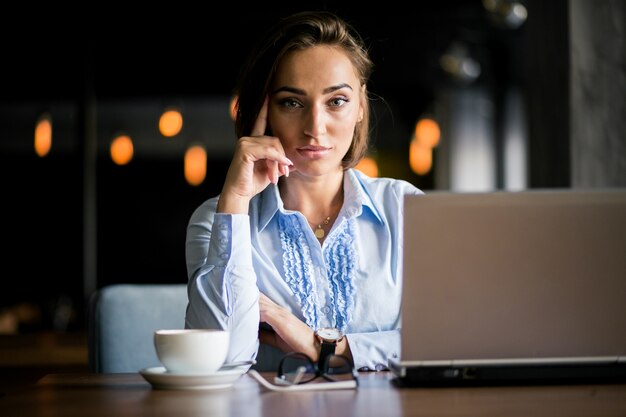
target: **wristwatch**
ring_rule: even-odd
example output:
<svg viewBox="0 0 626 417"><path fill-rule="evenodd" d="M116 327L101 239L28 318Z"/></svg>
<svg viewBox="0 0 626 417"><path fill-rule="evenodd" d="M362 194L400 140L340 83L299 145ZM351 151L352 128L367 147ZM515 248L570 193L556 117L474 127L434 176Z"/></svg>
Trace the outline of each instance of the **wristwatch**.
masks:
<svg viewBox="0 0 626 417"><path fill-rule="evenodd" d="M321 343L321 347L320 354L318 362L318 369L323 372L326 359L329 355L334 354L336 349L337 343L341 341L344 336L341 330L334 328L327 327L318 329L315 333L316 336Z"/></svg>

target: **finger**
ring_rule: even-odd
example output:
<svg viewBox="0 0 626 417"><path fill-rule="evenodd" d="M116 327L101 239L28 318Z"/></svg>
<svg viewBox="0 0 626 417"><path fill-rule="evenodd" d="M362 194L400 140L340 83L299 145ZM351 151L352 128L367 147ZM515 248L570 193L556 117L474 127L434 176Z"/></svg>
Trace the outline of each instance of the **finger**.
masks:
<svg viewBox="0 0 626 417"><path fill-rule="evenodd" d="M267 297L264 293L260 292L259 295L259 302L260 308L267 308L270 306L275 304L272 300Z"/></svg>
<svg viewBox="0 0 626 417"><path fill-rule="evenodd" d="M278 164L277 162L273 160L267 159L266 162L268 180L274 184L277 184L279 176L279 171Z"/></svg>
<svg viewBox="0 0 626 417"><path fill-rule="evenodd" d="M267 124L268 104L268 98L266 97L252 129L251 132L251 136L264 136Z"/></svg>
<svg viewBox="0 0 626 417"><path fill-rule="evenodd" d="M286 176L289 176L289 174L295 171L297 171L297 169L294 164L290 164L286 166Z"/></svg>
<svg viewBox="0 0 626 417"><path fill-rule="evenodd" d="M236 152L242 159L255 162L256 163L265 160L272 160L279 164L291 167L292 173L295 169L293 163L290 159L286 157L279 139L274 137L244 137L239 139ZM261 166L263 170L267 169L267 165Z"/></svg>
<svg viewBox="0 0 626 417"><path fill-rule="evenodd" d="M259 304L266 304L268 299L266 295L260 292L259 295Z"/></svg>
<svg viewBox="0 0 626 417"><path fill-rule="evenodd" d="M293 163L290 159L286 157L282 148L273 147L269 147L260 152L257 155L257 160L264 159L271 161L278 165L275 170L281 175L285 174L285 167L290 167L293 172Z"/></svg>

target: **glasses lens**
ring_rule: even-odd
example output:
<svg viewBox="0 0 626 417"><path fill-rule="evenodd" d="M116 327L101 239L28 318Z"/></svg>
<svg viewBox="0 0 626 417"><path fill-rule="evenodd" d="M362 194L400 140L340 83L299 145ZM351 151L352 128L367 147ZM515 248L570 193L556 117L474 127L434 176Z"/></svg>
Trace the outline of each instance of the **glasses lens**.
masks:
<svg viewBox="0 0 626 417"><path fill-rule="evenodd" d="M356 379L352 365L350 361L347 357L339 355L330 355L327 359L325 364L324 371L324 376L328 379L335 381L341 381L345 380Z"/></svg>
<svg viewBox="0 0 626 417"><path fill-rule="evenodd" d="M285 356L282 360L279 367L279 377L286 382L292 384L296 384L308 382L316 378L317 374L315 366L309 357L303 354L297 353L293 353Z"/></svg>

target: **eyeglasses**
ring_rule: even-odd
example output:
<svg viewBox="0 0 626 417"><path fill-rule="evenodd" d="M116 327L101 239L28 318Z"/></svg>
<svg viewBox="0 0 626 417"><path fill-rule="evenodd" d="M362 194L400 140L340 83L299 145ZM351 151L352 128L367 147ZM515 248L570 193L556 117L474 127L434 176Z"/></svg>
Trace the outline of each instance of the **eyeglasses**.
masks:
<svg viewBox="0 0 626 417"><path fill-rule="evenodd" d="M288 392L297 391L322 390L353 389L358 388L358 375L347 357L340 355L329 355L320 369L312 359L303 353L293 352L284 356L279 363L278 372L273 385L254 369L249 369L248 374L264 387L272 391ZM320 377L329 382L312 382Z"/></svg>
<svg viewBox="0 0 626 417"><path fill-rule="evenodd" d="M303 353L297 352L292 352L285 355L281 360L278 367L278 374L274 381L276 385L290 386L308 383L319 377L331 382L349 382L355 389L358 385L358 376L349 358L342 355L329 355L322 365L321 369L310 357Z"/></svg>

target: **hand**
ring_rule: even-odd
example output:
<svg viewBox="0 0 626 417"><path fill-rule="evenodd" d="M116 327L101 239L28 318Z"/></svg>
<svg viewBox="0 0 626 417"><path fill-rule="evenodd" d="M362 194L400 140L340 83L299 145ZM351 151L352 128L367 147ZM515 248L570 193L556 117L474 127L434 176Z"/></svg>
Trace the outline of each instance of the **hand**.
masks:
<svg viewBox="0 0 626 417"><path fill-rule="evenodd" d="M241 137L237 143L232 161L226 176L216 211L224 213L247 213L249 200L263 190L271 183L276 184L279 177L283 175L288 176L293 167L293 163L286 157L283 147L278 138L264 135L267 126L268 98L266 98L249 137Z"/></svg>
<svg viewBox="0 0 626 417"><path fill-rule="evenodd" d="M260 293L259 303L260 315L260 321L268 323L273 328L274 332L263 330L260 331L260 338L261 342L274 346L284 352L295 351L305 353L316 361L319 354L319 347L314 332L310 327L284 308L275 303L262 293Z"/></svg>

